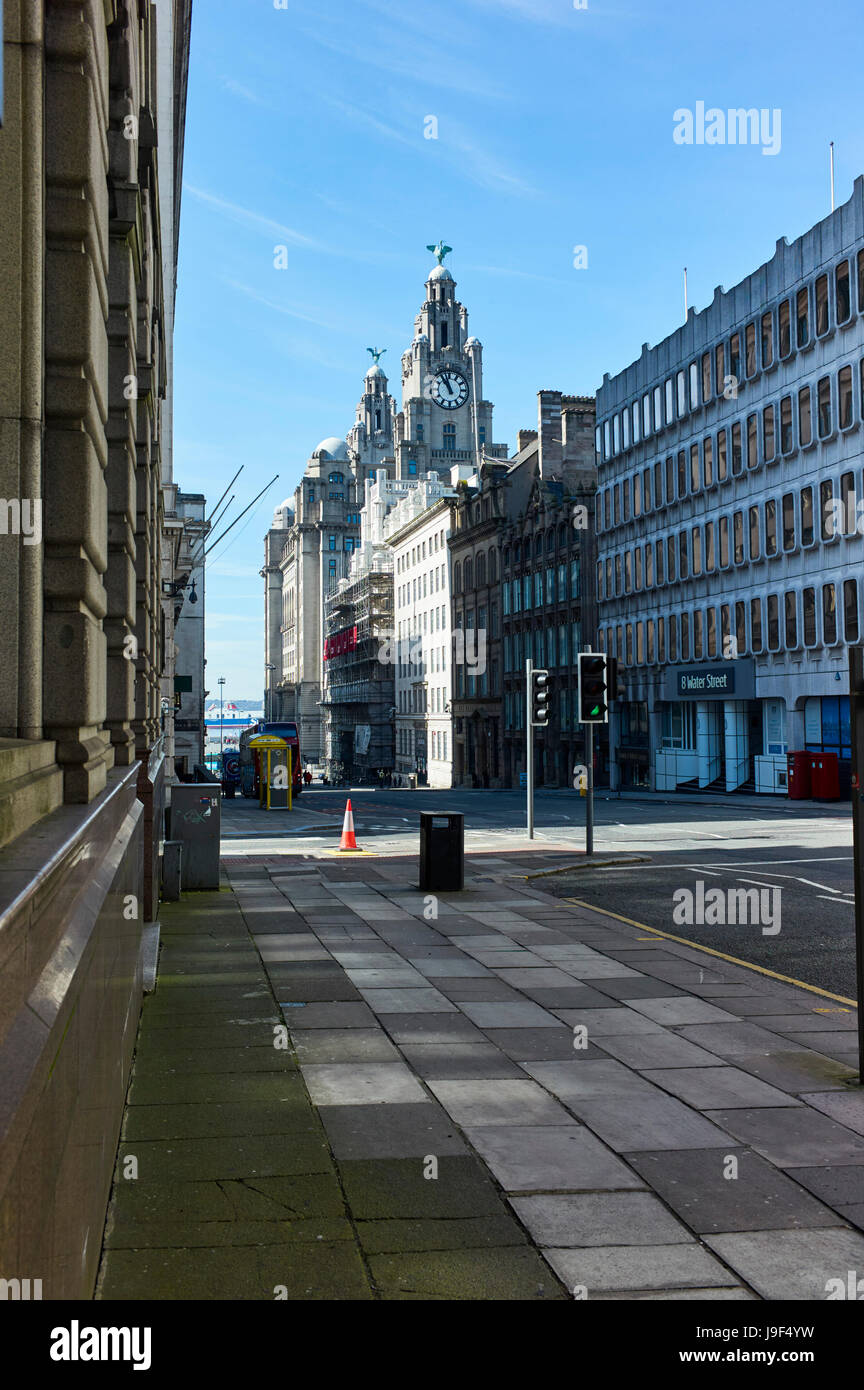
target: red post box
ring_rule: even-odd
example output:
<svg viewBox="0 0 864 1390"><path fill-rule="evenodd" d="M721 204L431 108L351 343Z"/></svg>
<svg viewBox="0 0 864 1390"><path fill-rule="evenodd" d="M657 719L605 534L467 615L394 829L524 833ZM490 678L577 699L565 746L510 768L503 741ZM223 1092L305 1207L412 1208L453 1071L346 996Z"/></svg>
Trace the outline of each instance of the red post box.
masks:
<svg viewBox="0 0 864 1390"><path fill-rule="evenodd" d="M839 786L839 765L837 753L810 754L811 774L811 791L814 799L823 800L838 800L840 795Z"/></svg>
<svg viewBox="0 0 864 1390"><path fill-rule="evenodd" d="M788 795L790 799L808 799L811 794L811 754L804 751L794 751L787 754L788 780Z"/></svg>

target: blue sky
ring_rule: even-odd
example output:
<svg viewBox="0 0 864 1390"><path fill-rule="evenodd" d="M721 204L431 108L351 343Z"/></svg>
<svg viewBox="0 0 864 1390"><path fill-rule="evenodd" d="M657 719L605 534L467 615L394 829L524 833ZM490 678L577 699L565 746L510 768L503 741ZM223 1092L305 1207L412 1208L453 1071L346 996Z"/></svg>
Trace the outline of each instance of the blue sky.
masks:
<svg viewBox="0 0 864 1390"><path fill-rule="evenodd" d="M455 249L448 259L474 332L484 344L485 395L496 403L494 439L514 447L517 428L535 426L537 389L593 394L605 371L616 372L674 329L683 317L682 267L688 266L689 301L698 309L771 256L778 236L796 237L829 211L828 141L835 140L837 202L845 201L864 162L860 98L863 26L859 0L731 0L719 5L677 0L653 4L599 0L471 0L194 0L175 345L175 475L182 488L216 499L243 462L230 521L276 472L280 479L210 558L207 581L207 686L226 675L226 698L256 698L263 689L263 537L276 503L293 492L310 452L323 437L348 431L372 346L388 348L382 363L397 388L401 353L410 342L432 256L424 248L441 237ZM676 144L673 113L701 101L708 107L781 109L781 147L775 156L753 146ZM575 246L587 247L587 269L573 268ZM287 246L286 269L273 265L277 246ZM423 137L434 115L438 139Z"/></svg>

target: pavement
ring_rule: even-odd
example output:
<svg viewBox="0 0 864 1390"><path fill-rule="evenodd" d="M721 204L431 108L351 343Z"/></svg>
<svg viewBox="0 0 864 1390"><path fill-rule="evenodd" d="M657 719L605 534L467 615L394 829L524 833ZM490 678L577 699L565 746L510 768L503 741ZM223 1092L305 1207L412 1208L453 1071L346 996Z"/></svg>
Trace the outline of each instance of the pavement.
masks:
<svg viewBox="0 0 864 1390"><path fill-rule="evenodd" d="M857 1085L856 1012L821 994L671 940L602 910L551 896L537 874L561 861L549 846L468 854L464 893L420 893L415 856L295 853L225 844L222 887L161 907L162 941L156 992L145 1000L105 1236L97 1298L128 1300L821 1300L864 1266L864 1090Z"/></svg>

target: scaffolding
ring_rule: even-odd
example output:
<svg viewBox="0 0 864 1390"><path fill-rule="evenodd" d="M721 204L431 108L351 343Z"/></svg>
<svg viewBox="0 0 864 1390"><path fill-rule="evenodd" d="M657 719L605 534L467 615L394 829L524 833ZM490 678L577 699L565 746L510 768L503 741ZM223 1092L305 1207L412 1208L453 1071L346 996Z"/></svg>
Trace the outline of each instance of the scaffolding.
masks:
<svg viewBox="0 0 864 1390"><path fill-rule="evenodd" d="M324 682L321 702L324 725L324 759L328 774L334 781L346 776L352 781L377 784L381 775L390 777L394 767L395 741L395 680L393 618L394 606L392 569L375 563L355 578L340 580L325 598L325 635L330 640L344 636L344 648L327 656L323 662Z"/></svg>

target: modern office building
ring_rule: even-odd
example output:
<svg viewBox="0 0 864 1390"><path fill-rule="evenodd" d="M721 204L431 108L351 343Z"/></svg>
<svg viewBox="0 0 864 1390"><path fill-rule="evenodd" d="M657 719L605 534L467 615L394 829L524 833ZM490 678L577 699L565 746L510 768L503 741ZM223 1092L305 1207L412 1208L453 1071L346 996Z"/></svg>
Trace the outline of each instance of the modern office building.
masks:
<svg viewBox="0 0 864 1390"><path fill-rule="evenodd" d="M602 647L619 658L627 696L613 712L610 736L612 784L786 792L787 752L801 748L834 755L848 768L847 646L861 641L862 557L862 412L864 401L864 178L857 178L851 198L795 241L779 240L772 258L727 292L718 287L708 308L690 312L681 327L614 377L606 375L597 396L599 634Z"/></svg>

